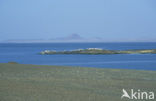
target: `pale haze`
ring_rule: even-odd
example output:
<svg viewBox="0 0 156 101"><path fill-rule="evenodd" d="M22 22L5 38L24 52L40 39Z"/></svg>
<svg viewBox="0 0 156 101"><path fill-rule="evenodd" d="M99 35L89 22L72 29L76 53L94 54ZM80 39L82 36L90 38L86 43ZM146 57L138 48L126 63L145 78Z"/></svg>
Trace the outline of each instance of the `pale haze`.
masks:
<svg viewBox="0 0 156 101"><path fill-rule="evenodd" d="M156 0L0 0L0 42L17 42L15 41L22 42L60 42L58 41L67 42L156 42Z"/></svg>

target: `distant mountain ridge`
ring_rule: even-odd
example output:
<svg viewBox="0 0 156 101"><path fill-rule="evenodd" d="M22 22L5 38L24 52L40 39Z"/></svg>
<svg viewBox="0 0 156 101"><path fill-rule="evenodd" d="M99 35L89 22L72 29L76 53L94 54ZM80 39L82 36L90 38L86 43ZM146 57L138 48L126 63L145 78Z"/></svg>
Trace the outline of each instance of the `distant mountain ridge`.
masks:
<svg viewBox="0 0 156 101"><path fill-rule="evenodd" d="M49 42L102 42L103 40L102 39L97 37L95 38L85 38L79 35L79 34L73 33L75 34L71 34L67 36L63 37L59 37L47 39L11 39L2 41L2 42L11 43L37 43L44 42L42 43L46 42L44 43Z"/></svg>

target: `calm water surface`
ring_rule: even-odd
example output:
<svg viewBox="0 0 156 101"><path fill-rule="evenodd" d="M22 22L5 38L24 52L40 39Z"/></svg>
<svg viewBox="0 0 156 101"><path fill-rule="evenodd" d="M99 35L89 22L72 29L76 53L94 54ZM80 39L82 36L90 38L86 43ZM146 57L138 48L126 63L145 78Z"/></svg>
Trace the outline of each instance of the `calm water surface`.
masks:
<svg viewBox="0 0 156 101"><path fill-rule="evenodd" d="M99 48L115 50L119 50L136 49L156 49L156 43L26 43L15 44L11 43L1 43L0 46L0 63L6 63L10 61L13 61L24 64L30 64L49 65L54 65L73 66L89 67L106 68L116 68L133 69L152 70L156 70L156 54L125 54L105 55L78 55L80 54L74 55L41 55L37 54L41 51L46 50L58 50L56 51L68 50L90 48Z"/></svg>

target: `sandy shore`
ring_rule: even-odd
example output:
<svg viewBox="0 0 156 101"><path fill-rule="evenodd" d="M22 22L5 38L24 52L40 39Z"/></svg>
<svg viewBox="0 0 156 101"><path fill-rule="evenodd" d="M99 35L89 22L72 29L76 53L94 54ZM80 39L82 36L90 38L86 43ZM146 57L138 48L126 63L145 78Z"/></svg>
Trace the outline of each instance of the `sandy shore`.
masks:
<svg viewBox="0 0 156 101"><path fill-rule="evenodd" d="M109 69L92 68L74 67L49 66L33 65L32 65L1 63L0 66L0 101L123 101L127 101L127 99L123 99L121 100L122 90L123 88L127 90L128 91L131 89L137 90L139 89L145 91L152 91L156 92L156 71L149 71L131 70ZM134 100L129 100L132 101Z"/></svg>

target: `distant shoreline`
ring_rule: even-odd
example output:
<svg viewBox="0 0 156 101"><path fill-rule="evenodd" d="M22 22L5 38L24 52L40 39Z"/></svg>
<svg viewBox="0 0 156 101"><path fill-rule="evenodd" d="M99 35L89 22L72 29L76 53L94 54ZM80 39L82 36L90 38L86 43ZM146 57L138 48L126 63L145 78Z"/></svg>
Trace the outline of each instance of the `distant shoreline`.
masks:
<svg viewBox="0 0 156 101"><path fill-rule="evenodd" d="M62 43L60 44L66 43L64 44L73 43L156 43L156 42L150 41L152 42L140 42L142 41L138 42L0 42L0 44L43 44L41 43L45 44L43 43L48 44L54 44L52 43L57 44L58 43L58 44Z"/></svg>

